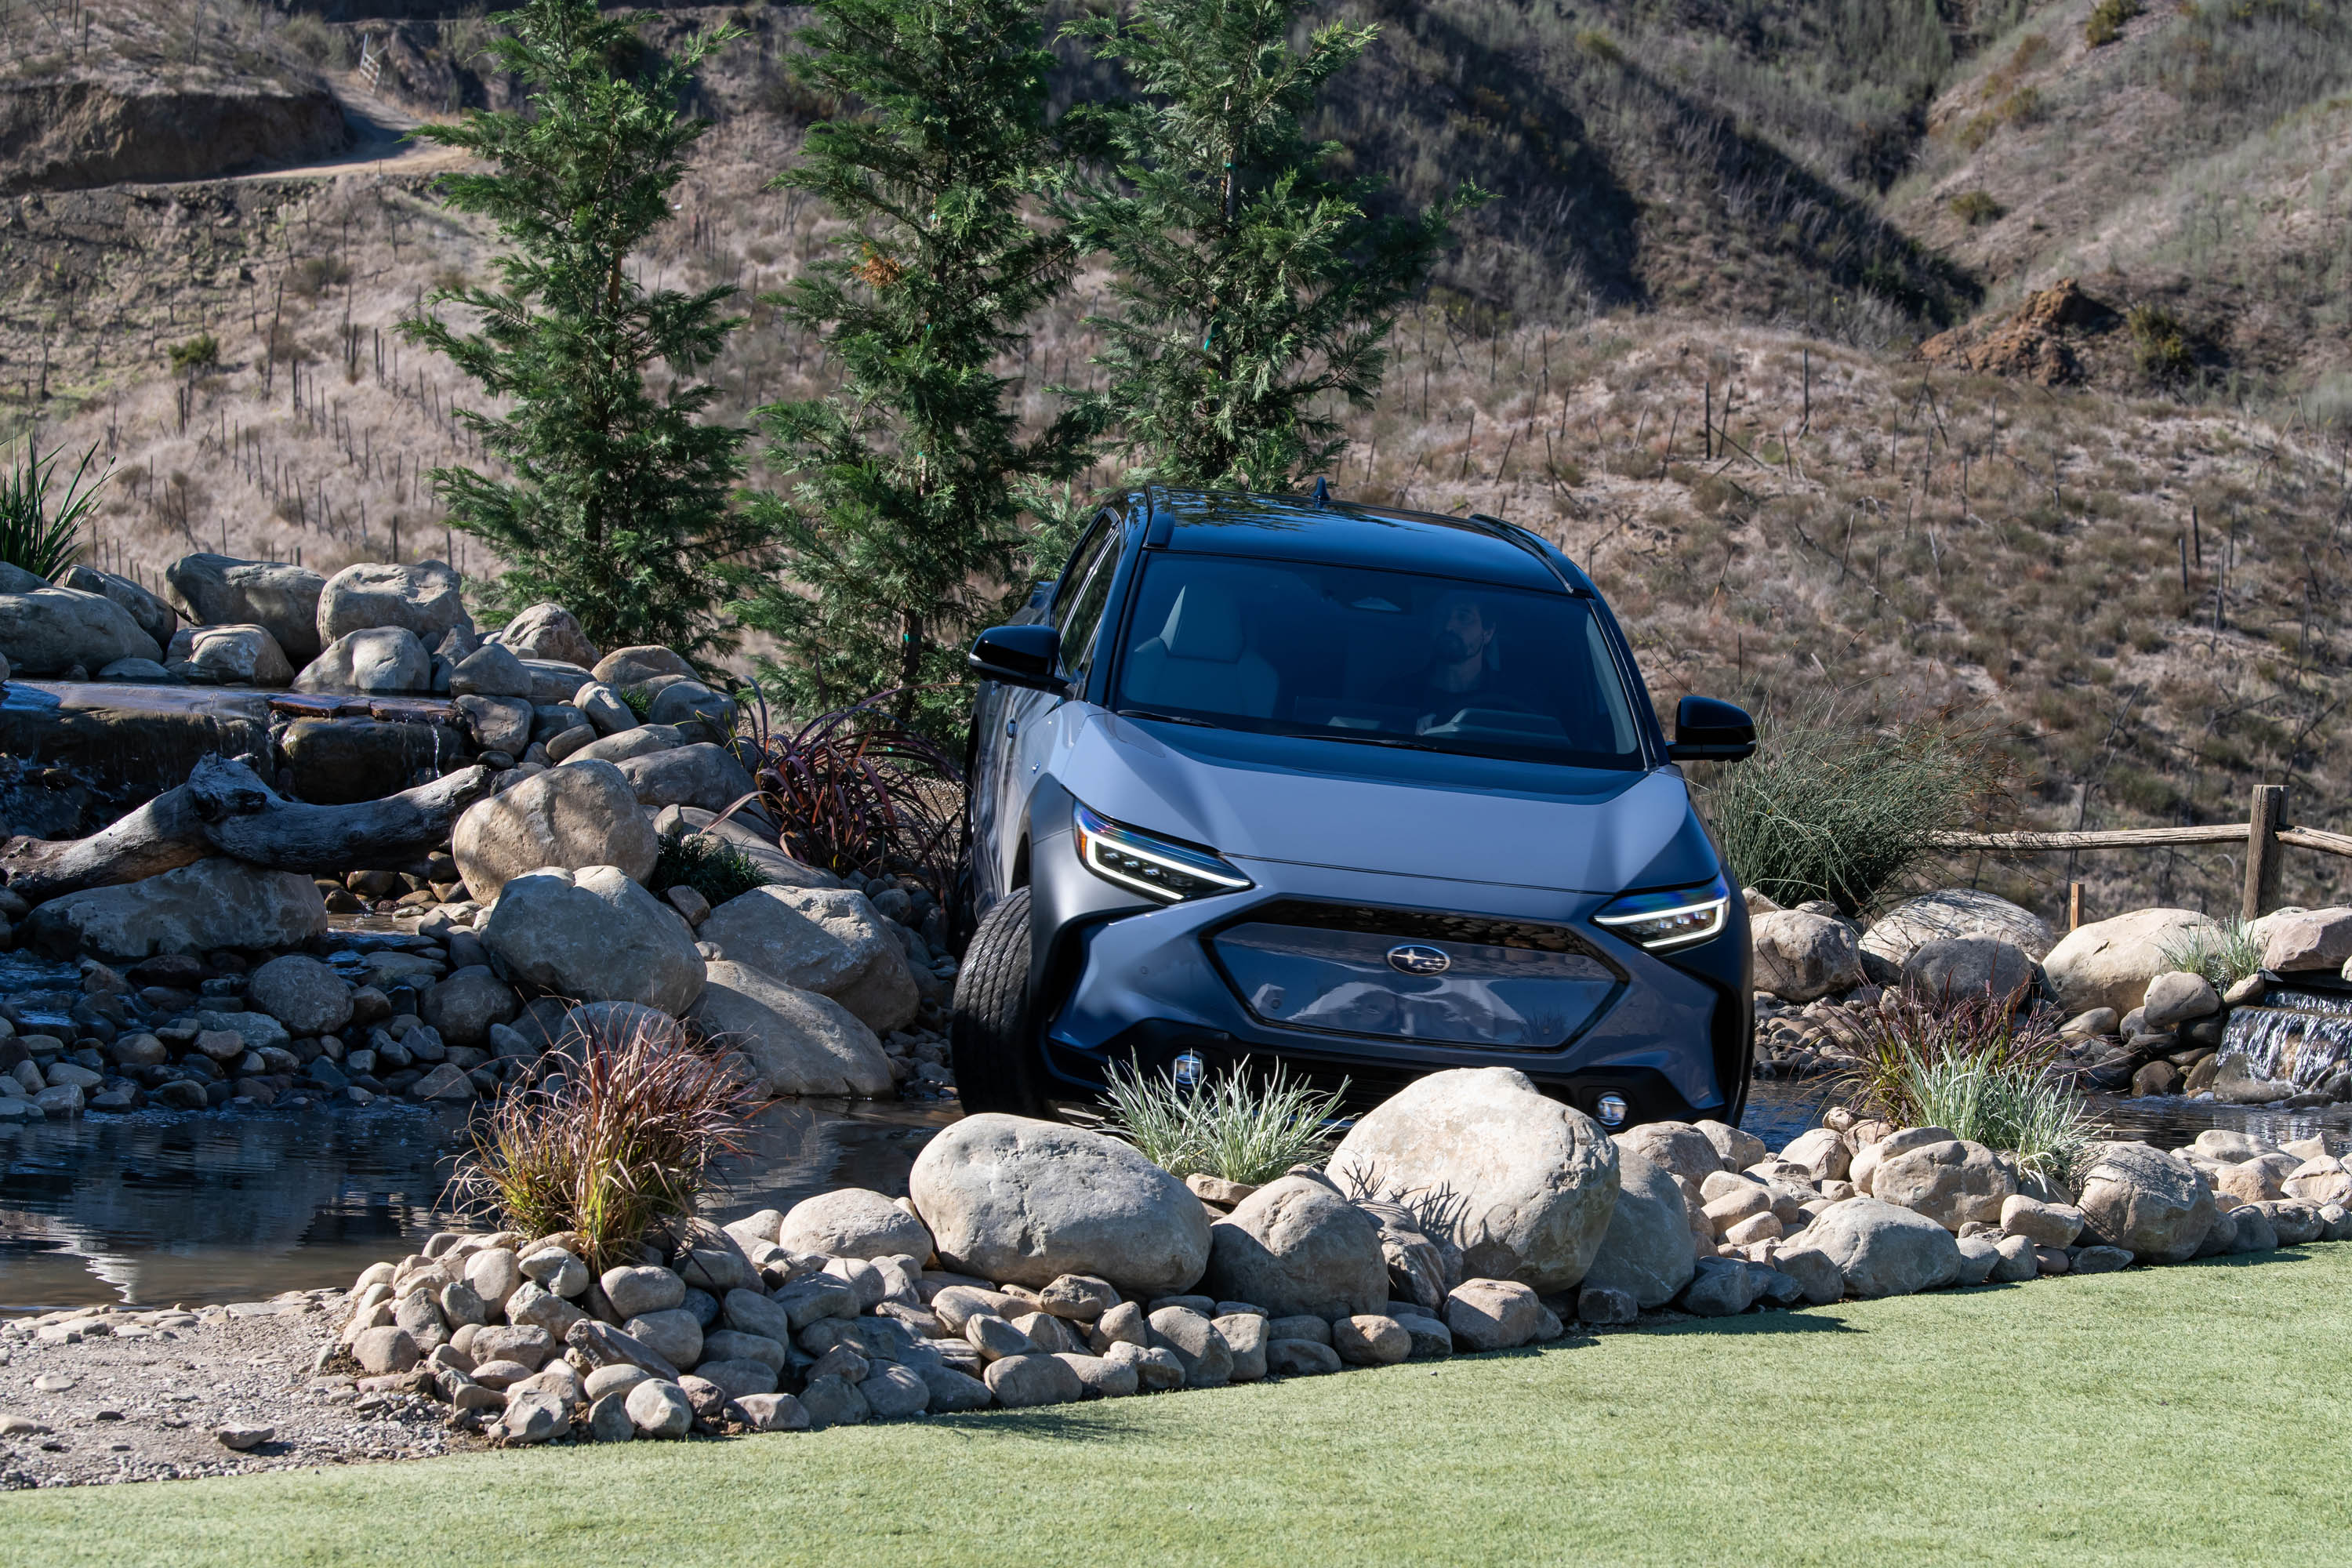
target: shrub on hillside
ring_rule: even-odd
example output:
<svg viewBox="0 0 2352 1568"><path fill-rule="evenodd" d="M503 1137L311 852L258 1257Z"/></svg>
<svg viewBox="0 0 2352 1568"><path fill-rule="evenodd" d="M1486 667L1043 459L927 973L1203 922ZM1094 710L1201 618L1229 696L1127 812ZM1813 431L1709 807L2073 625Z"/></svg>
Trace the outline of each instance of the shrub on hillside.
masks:
<svg viewBox="0 0 2352 1568"><path fill-rule="evenodd" d="M2124 24L2142 14L2144 7L2140 0L2099 0L2084 24L2085 43L2094 47L2103 47L2118 40Z"/></svg>
<svg viewBox="0 0 2352 1568"><path fill-rule="evenodd" d="M2006 209L1985 190L1972 189L1956 195L1949 199L1948 206L1953 216L1971 228L1995 221L2004 215Z"/></svg>
<svg viewBox="0 0 2352 1568"><path fill-rule="evenodd" d="M2142 372L2158 380L2179 379L2194 369L2194 353L2186 330L2176 317L2158 306L2144 305L2132 308L2126 316L2135 363Z"/></svg>

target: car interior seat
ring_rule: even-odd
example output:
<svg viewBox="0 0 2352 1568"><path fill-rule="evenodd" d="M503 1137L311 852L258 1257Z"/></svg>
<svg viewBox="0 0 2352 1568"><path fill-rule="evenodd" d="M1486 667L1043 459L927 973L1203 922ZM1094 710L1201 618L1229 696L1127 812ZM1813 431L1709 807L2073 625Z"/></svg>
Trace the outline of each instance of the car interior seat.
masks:
<svg viewBox="0 0 2352 1568"><path fill-rule="evenodd" d="M1192 582L1179 592L1159 635L1136 647L1129 658L1122 681L1125 699L1141 707L1266 718L1274 713L1279 682L1275 667L1249 647L1240 606L1231 591L1208 583Z"/></svg>

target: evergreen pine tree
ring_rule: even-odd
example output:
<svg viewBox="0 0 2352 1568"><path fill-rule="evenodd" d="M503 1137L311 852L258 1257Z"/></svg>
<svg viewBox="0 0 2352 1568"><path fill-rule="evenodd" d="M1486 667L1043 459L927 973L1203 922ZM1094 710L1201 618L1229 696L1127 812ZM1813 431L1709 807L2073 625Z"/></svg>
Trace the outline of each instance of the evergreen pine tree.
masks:
<svg viewBox="0 0 2352 1568"><path fill-rule="evenodd" d="M1367 407L1386 368L1383 343L1402 303L1420 288L1451 237L1451 218L1485 196L1472 186L1418 215L1371 212L1378 179L1337 179L1325 172L1339 145L1306 142L1299 123L1327 82L1359 58L1378 30L1331 23L1294 47L1293 26L1315 0L1134 0L1129 15L1084 17L1067 30L1123 67L1135 97L1073 110L1071 130L1107 163L1110 176L1084 184L1061 204L1079 248L1106 251L1118 266L1118 317L1096 322L1107 335L1108 390L1082 401L1095 424L1117 431L1140 478L1178 485L1281 490L1332 461L1347 444L1339 424L1318 409L1335 397Z"/></svg>
<svg viewBox="0 0 2352 1568"><path fill-rule="evenodd" d="M402 322L406 338L443 353L508 413L457 412L512 479L452 466L430 473L456 526L488 542L510 563L491 592L494 609L552 599L569 608L600 647L658 642L689 654L731 646L719 612L725 592L719 567L761 560L761 526L730 507L748 431L702 420L715 389L692 380L717 356L738 321L721 313L731 287L689 292L644 288L631 258L671 214L669 197L708 124L681 108L693 68L738 32L705 31L665 58L641 42L637 17L601 17L594 0L530 0L492 47L498 61L524 82L529 100L521 112L470 112L457 125L423 127L418 135L468 151L492 165L492 173L446 175L441 194L451 207L492 216L509 249L495 261L499 285L436 291L430 305L457 304L476 313L474 330L463 331L429 312ZM647 382L656 365L668 373L658 393Z"/></svg>
<svg viewBox="0 0 2352 1568"><path fill-rule="evenodd" d="M953 693L915 689L962 679L962 645L975 626L998 615L1024 552L1023 505L1084 463L1081 428L1073 416L1024 437L996 365L1023 342L1023 323L1066 284L1066 243L1023 215L1049 167L1045 80L1052 65L1030 0L817 0L798 72L811 87L861 105L863 112L811 126L800 162L775 184L817 195L846 224L838 253L798 278L779 301L785 320L824 339L841 380L831 395L763 408L770 465L793 479L789 493L762 497L754 509L783 542L785 574L736 606L744 623L774 635L786 658L761 663L762 681L788 711L811 714L897 687L897 716L943 731L961 727L962 701Z"/></svg>

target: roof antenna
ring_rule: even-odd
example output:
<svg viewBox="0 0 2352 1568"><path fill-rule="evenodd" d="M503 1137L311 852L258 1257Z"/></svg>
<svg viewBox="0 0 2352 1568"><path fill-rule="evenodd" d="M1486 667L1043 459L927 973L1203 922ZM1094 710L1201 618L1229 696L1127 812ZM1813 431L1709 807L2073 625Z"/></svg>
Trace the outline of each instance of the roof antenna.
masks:
<svg viewBox="0 0 2352 1568"><path fill-rule="evenodd" d="M1328 507L1332 501L1327 477L1318 475L1316 480L1311 498L1312 504L1320 507Z"/></svg>

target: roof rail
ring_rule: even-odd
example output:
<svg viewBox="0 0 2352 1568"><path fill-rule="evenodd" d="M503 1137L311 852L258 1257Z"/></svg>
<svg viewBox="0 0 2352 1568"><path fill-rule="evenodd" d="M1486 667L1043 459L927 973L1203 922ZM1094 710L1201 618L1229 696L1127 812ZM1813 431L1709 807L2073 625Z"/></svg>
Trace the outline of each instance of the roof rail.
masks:
<svg viewBox="0 0 2352 1568"><path fill-rule="evenodd" d="M1474 512L1467 514L1465 521L1477 524L1495 535L1535 556L1573 596L1593 597L1592 589L1575 576L1562 572L1540 540L1524 528L1490 514Z"/></svg>

